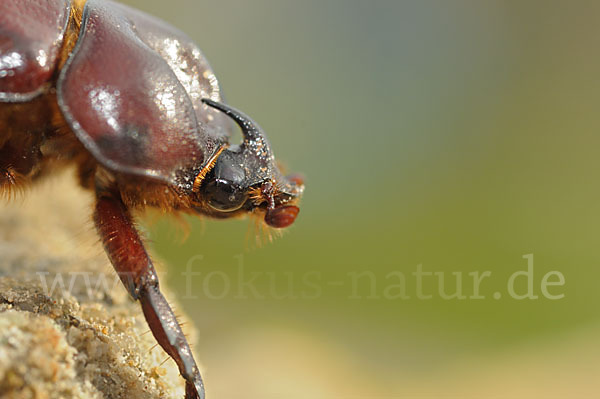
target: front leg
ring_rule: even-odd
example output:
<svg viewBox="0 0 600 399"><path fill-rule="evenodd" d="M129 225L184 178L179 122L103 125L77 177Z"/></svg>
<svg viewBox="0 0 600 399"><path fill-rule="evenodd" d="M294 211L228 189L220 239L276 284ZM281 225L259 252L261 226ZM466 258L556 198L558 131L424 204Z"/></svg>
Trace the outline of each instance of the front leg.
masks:
<svg viewBox="0 0 600 399"><path fill-rule="evenodd" d="M153 265L146 251L143 243L132 221L130 213L122 201L117 190L99 188L97 192L97 201L94 216L95 224L109 258L122 281L134 299L139 300L146 320L155 338L160 345L177 363L180 373L186 381L186 399L204 399L204 386L198 369L187 341L172 310L159 289L159 282Z"/></svg>

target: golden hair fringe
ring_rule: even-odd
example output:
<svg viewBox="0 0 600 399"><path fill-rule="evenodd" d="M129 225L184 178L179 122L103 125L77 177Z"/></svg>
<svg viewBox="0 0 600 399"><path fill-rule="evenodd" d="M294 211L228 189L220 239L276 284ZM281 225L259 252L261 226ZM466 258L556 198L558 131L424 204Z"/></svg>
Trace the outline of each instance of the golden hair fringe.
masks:
<svg viewBox="0 0 600 399"><path fill-rule="evenodd" d="M216 163L218 157L221 153L227 146L222 145L217 151L209 160L206 166L199 172L194 181L193 186L193 192L198 192L202 182L206 176L212 169Z"/></svg>

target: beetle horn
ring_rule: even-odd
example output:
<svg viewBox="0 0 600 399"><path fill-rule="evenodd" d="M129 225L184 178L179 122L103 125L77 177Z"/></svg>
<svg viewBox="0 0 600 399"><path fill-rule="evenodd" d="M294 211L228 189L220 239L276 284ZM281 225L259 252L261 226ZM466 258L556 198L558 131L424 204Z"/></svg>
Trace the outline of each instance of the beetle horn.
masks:
<svg viewBox="0 0 600 399"><path fill-rule="evenodd" d="M302 179L293 176L287 177L283 176L275 164L275 160L268 140L262 129L251 118L240 111L227 105L205 98L201 102L224 113L236 122L241 129L244 137L241 154L244 158L244 163L249 166L253 173L252 177L245 177L250 180L248 186L270 179L277 180L279 191L292 197L297 197L302 194L304 187Z"/></svg>
<svg viewBox="0 0 600 399"><path fill-rule="evenodd" d="M237 123L241 129L244 137L244 145L248 145L252 142L264 142L266 145L266 136L262 130L251 118L240 111L225 104L211 100L203 97L202 102L223 112Z"/></svg>

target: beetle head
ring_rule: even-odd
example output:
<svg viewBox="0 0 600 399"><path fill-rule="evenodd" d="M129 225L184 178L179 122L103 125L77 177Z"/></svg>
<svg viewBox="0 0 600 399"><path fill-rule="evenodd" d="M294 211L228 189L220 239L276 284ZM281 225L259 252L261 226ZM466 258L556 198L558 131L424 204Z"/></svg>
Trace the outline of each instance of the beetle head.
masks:
<svg viewBox="0 0 600 399"><path fill-rule="evenodd" d="M235 121L241 128L244 138L242 145L233 145L222 151L216 160L214 166L202 182L199 193L213 215L223 217L231 216L243 211L251 211L258 208L266 211L264 219L268 225L277 228L287 227L294 222L299 210L294 204L301 194L304 188L301 177L283 176L276 165L275 160L266 136L260 127L245 114L224 104L207 99L202 99L204 103L223 112Z"/></svg>

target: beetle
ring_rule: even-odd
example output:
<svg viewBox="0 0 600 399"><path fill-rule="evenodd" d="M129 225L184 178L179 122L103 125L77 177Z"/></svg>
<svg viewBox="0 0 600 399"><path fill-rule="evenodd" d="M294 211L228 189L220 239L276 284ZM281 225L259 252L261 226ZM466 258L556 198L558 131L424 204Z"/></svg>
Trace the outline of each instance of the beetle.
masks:
<svg viewBox="0 0 600 399"><path fill-rule="evenodd" d="M186 35L159 19L127 6L107 0L1 0L0 5L0 191L9 193L62 167L75 165L80 185L95 193L94 224L110 261L132 298L139 301L146 320L156 340L175 361L186 384L186 399L205 398L204 385L190 348L170 307L160 291L156 272L132 217L132 210L153 207L168 212L181 212L223 219L251 213L260 215L268 227L283 228L293 223L299 212L297 203L304 190L302 178L284 175L278 168L269 142L263 130L246 115L224 103L218 80L201 51ZM236 124L244 135L241 145L228 143Z"/></svg>

